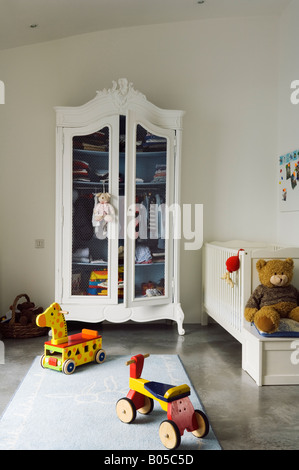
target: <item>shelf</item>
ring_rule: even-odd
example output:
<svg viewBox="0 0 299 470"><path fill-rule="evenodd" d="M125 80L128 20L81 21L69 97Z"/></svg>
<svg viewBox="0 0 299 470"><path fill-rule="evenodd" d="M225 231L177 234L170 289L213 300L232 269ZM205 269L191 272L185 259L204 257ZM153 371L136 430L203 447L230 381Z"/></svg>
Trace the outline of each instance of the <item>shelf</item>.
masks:
<svg viewBox="0 0 299 470"><path fill-rule="evenodd" d="M73 152L74 154L77 153L80 155L88 155L95 156L95 157L99 156L107 158L109 157L109 151L90 150L88 150L80 149L76 148L73 148Z"/></svg>
<svg viewBox="0 0 299 470"><path fill-rule="evenodd" d="M109 156L109 151L89 150L74 148L73 151L74 153L78 153L78 155L86 156L103 157L108 158ZM155 158L166 157L166 150L162 150L154 151L147 150L141 151L143 150L137 150L136 155L138 157L144 157ZM122 151L118 153L121 158L125 158L125 152Z"/></svg>
<svg viewBox="0 0 299 470"><path fill-rule="evenodd" d="M148 296L140 294L136 294L138 295L135 295L135 300L142 300L149 299L147 300L159 298L163 298L165 297L164 293L163 295L152 296Z"/></svg>
<svg viewBox="0 0 299 470"><path fill-rule="evenodd" d="M161 261L161 262L144 263L135 263L135 266L158 266L165 265L165 261Z"/></svg>
<svg viewBox="0 0 299 470"><path fill-rule="evenodd" d="M153 187L151 186L162 188L160 187L166 186L166 182L145 182L141 183L136 183L136 188L140 189L143 188L148 188Z"/></svg>
<svg viewBox="0 0 299 470"><path fill-rule="evenodd" d="M89 263L79 262L73 261L72 264L77 266L92 267L96 267L101 266L99 267L104 267L108 266L108 264L107 262L101 263ZM159 261L161 262L143 263L135 263L135 266L150 266L165 265L165 261ZM123 265L124 264L120 264L119 267L122 267Z"/></svg>
<svg viewBox="0 0 299 470"><path fill-rule="evenodd" d="M72 264L75 265L89 267L98 267L96 266L106 267L108 264L108 262L98 263L91 263L93 262L88 263L72 261Z"/></svg>
<svg viewBox="0 0 299 470"><path fill-rule="evenodd" d="M78 181L74 180L73 183L73 189L77 189L94 190L101 189L105 188L105 191L108 190L109 184L108 182L88 181ZM146 182L144 183L138 183L135 185L136 191L152 190L152 191L156 190L159 191L164 188L166 188L166 182ZM122 189L125 187L125 183L120 183L118 188Z"/></svg>
<svg viewBox="0 0 299 470"><path fill-rule="evenodd" d="M84 188L84 189L89 187L87 186L98 187L96 186L103 187L103 185L109 185L109 182L107 181L87 181L73 180L73 187Z"/></svg>

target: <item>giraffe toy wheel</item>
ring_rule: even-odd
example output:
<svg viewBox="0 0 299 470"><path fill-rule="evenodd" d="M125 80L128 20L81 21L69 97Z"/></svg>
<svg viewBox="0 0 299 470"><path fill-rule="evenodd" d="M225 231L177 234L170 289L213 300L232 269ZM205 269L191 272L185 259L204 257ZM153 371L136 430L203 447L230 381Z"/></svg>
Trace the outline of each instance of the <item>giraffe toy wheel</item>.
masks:
<svg viewBox="0 0 299 470"><path fill-rule="evenodd" d="M40 359L40 364L42 368L45 368L44 362L45 358L45 355L43 354Z"/></svg>
<svg viewBox="0 0 299 470"><path fill-rule="evenodd" d="M97 351L95 355L95 363L96 361L99 365L100 364L104 362L106 358L106 354L105 350L101 349Z"/></svg>
<svg viewBox="0 0 299 470"><path fill-rule="evenodd" d="M74 361L72 359L68 359L70 360L65 361L62 368L63 372L67 375L68 375L72 374L75 370L76 366Z"/></svg>

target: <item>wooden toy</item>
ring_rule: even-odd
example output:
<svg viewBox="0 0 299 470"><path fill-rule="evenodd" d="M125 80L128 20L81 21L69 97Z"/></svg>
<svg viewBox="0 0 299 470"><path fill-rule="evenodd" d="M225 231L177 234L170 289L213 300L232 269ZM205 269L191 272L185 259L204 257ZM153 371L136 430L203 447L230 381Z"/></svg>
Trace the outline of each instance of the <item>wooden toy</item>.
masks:
<svg viewBox="0 0 299 470"><path fill-rule="evenodd" d="M44 353L41 358L41 367L61 371L68 375L72 374L77 366L94 361L98 363L105 362L106 354L102 347L102 338L96 330L82 329L81 333L68 336L65 316L68 312L62 311L58 303L52 303L44 312L37 316L36 321L37 325L41 327L51 327L52 331L52 339L44 343Z"/></svg>
<svg viewBox="0 0 299 470"><path fill-rule="evenodd" d="M192 433L196 438L203 438L209 433L209 421L205 414L200 410L194 410L192 403L189 399L190 391L190 387L185 384L177 386L146 380L141 377L144 362L144 358L149 357L149 354L144 355L138 354L125 363L130 366L130 376L129 383L130 389L126 397L119 399L116 405L116 412L119 419L125 423L130 423L134 421L136 417L136 410L142 414L148 414L153 410L154 400L159 402L163 410L167 412L167 419L160 424L159 432L159 436L162 443L167 449L176 449L180 444L182 436L185 430Z"/></svg>

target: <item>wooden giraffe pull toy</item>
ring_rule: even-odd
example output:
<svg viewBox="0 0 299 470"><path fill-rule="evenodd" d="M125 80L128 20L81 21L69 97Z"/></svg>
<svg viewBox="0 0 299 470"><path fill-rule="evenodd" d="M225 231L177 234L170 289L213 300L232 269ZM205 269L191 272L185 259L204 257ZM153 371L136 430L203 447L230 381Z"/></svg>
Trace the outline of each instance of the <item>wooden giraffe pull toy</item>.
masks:
<svg viewBox="0 0 299 470"><path fill-rule="evenodd" d="M65 311L62 311L58 303L53 303L41 314L37 316L36 322L38 326L43 327L47 327L45 326L51 327L52 331L52 337L51 344L61 344L66 342L68 337L66 321L65 320L65 314L69 313Z"/></svg>
<svg viewBox="0 0 299 470"><path fill-rule="evenodd" d="M42 367L62 371L67 374L72 374L77 366L93 361L100 363L105 362L106 354L102 347L102 337L96 330L83 329L81 333L68 336L67 327L65 316L68 312L62 310L59 304L55 302L50 305L43 313L37 316L36 321L37 325L41 327L50 327L52 330L52 339L44 344L44 354L41 358L41 363Z"/></svg>

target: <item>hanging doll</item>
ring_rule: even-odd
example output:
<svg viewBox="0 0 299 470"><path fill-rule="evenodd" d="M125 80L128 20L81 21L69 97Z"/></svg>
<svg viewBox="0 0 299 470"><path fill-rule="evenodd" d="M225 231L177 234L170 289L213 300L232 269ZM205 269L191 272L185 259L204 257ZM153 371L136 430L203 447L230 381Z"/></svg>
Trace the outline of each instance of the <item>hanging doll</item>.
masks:
<svg viewBox="0 0 299 470"><path fill-rule="evenodd" d="M98 193L94 196L96 196L96 201L93 213L93 224L95 227L99 227L102 221L102 225L103 235L107 235L107 224L113 220L115 213L113 206L109 203L111 197L109 193Z"/></svg>

